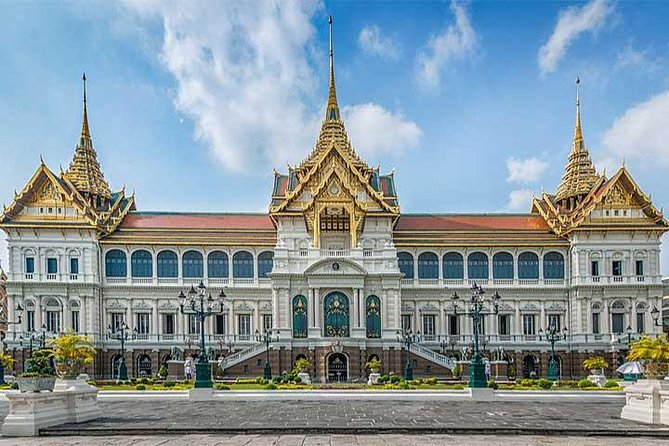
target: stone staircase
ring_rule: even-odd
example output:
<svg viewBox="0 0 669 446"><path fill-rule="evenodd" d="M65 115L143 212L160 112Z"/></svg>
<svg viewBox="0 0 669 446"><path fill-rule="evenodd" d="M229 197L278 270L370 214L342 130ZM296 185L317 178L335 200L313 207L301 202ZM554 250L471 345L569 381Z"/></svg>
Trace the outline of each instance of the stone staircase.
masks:
<svg viewBox="0 0 669 446"><path fill-rule="evenodd" d="M264 343L257 343L245 349L232 354L224 358L219 361L219 366L222 371L228 368L238 364L255 356L266 351L266 347Z"/></svg>
<svg viewBox="0 0 669 446"><path fill-rule="evenodd" d="M411 353L416 355L422 358L430 361L436 364L451 370L456 366L455 362L450 358L435 351L417 344L413 344L411 347Z"/></svg>

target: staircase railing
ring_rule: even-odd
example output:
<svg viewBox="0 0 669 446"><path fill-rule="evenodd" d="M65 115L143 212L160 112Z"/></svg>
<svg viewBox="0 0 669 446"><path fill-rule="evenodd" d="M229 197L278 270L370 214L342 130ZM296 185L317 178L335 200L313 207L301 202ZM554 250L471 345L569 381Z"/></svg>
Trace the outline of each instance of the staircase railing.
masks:
<svg viewBox="0 0 669 446"><path fill-rule="evenodd" d="M417 344L413 344L411 347L411 352L419 356L443 367L447 368L451 370L456 366L455 362L450 358L435 351Z"/></svg>
<svg viewBox="0 0 669 446"><path fill-rule="evenodd" d="M257 343L245 349L232 354L224 358L219 361L219 366L223 371L227 368L231 367L255 356L266 351L266 347L264 343Z"/></svg>

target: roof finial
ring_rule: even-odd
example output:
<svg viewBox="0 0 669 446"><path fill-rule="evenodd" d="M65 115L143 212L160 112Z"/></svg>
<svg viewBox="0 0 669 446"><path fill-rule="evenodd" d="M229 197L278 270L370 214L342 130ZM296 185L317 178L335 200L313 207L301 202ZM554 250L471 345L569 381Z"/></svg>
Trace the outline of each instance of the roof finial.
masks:
<svg viewBox="0 0 669 446"><path fill-rule="evenodd" d="M84 71L82 78L83 86L83 112L82 123L81 138L90 138L90 134L87 115L87 99L86 80L86 76Z"/></svg>
<svg viewBox="0 0 669 446"><path fill-rule="evenodd" d="M582 133L581 123L580 108L580 100L579 89L580 79L577 74L576 81L576 119L574 135L574 143L576 146L578 141L582 142L583 138ZM580 149L580 144L579 147Z"/></svg>
<svg viewBox="0 0 669 446"><path fill-rule="evenodd" d="M333 25L332 16L329 16L328 20L329 26L329 62L330 66L329 75L329 91L326 115L326 120L340 120L339 109L336 94L334 71L334 62L333 39Z"/></svg>

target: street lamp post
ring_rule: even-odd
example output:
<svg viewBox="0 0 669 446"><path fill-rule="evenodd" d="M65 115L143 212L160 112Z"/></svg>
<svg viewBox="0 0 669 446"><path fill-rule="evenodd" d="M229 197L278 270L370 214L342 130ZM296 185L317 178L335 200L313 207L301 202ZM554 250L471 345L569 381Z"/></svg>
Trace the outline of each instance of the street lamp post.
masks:
<svg viewBox="0 0 669 446"><path fill-rule="evenodd" d="M19 303L16 308L17 317L17 321L10 321L4 311L4 307L0 306L0 323L8 325L20 325L22 321L22 315L23 309ZM0 353L4 356L4 349L5 345L4 341L5 337L5 333L1 331L0 348ZM0 384L6 384L4 377L4 366L0 360Z"/></svg>
<svg viewBox="0 0 669 446"><path fill-rule="evenodd" d="M470 362L470 375L469 388L483 388L487 387L485 367L479 348L479 329L483 316L491 314L498 314L499 303L501 296L496 292L492 295L493 312L483 312L484 298L485 291L478 284L474 283L471 289L471 298L469 302L469 309L463 313L458 313L458 301L460 297L454 291L452 298L454 305L454 311L456 315L462 314L471 318L473 323L474 353L473 357Z"/></svg>
<svg viewBox="0 0 669 446"><path fill-rule="evenodd" d="M108 325L108 337L113 340L116 340L120 342L120 356L116 381L119 382L128 380L127 367L125 360L125 343L129 340L135 340L137 336L137 328L133 329L129 334L130 328L123 320L119 323L117 323L115 327Z"/></svg>
<svg viewBox="0 0 669 446"><path fill-rule="evenodd" d="M264 379L271 380L272 378L272 374L270 360L270 349L271 343L279 341L279 337L280 333L277 329L275 334L272 329L264 328L262 335L256 328L255 333L256 341L264 343L266 348L266 360L263 372Z"/></svg>
<svg viewBox="0 0 669 446"><path fill-rule="evenodd" d="M179 300L180 310L182 314L195 315L199 321L200 335L200 354L196 364L196 380L194 386L196 388L210 388L214 386L211 377L211 367L207 355L205 339L205 322L206 318L214 315L223 313L223 303L226 296L222 289L218 297L218 309L216 303L210 293L207 297L206 288L202 281L196 288L192 286L188 292L188 304L186 304L186 295L181 291L178 296Z"/></svg>
<svg viewBox="0 0 669 446"><path fill-rule="evenodd" d="M551 345L551 355L548 366L547 377L549 380L556 381L559 379L558 363L556 359L555 347L555 343L560 340L566 340L567 336L567 328L565 327L561 330L552 323L545 332L545 338ZM539 337L542 341L543 332L541 328L539 331Z"/></svg>
<svg viewBox="0 0 669 446"><path fill-rule="evenodd" d="M398 330L396 334L398 342L404 342L407 354L404 375L405 380L408 381L413 380L413 367L411 363L411 345L420 341L420 330L415 333L409 328L403 328L402 330Z"/></svg>
<svg viewBox="0 0 669 446"><path fill-rule="evenodd" d="M452 357L455 358L455 346L456 346L458 341L457 340L455 336L450 336L449 339L449 343L451 347L451 349Z"/></svg>

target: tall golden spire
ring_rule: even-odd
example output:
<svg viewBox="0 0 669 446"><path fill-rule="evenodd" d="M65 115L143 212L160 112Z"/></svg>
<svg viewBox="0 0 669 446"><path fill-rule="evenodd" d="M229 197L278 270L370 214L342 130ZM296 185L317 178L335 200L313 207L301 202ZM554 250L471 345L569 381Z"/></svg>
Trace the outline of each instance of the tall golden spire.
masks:
<svg viewBox="0 0 669 446"><path fill-rule="evenodd" d="M87 101L86 80L86 76L84 71L82 78L83 84L83 109L82 124L81 137L84 138L90 139L90 134L87 113Z"/></svg>
<svg viewBox="0 0 669 446"><path fill-rule="evenodd" d="M329 26L329 86L328 99L325 120L340 120L340 115L336 92L334 69L333 33L333 25L332 16L329 16L328 20Z"/></svg>
<svg viewBox="0 0 669 446"><path fill-rule="evenodd" d="M563 206L569 208L573 209L587 193L589 193L595 183L599 178L592 163L589 153L585 145L581 126L580 103L579 86L580 80L577 76L576 83L576 116L573 143L564 174L555 197L558 201L562 201Z"/></svg>
<svg viewBox="0 0 669 446"><path fill-rule="evenodd" d="M97 155L91 139L87 113L87 101L86 78L85 73L82 77L83 83L83 110L81 134L72 160L66 172L63 173L63 177L71 182L84 196L88 197L94 207L98 208L105 205L106 200L111 199L111 192L108 184L105 179L97 158Z"/></svg>

